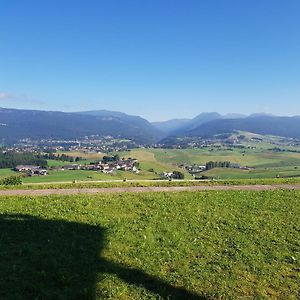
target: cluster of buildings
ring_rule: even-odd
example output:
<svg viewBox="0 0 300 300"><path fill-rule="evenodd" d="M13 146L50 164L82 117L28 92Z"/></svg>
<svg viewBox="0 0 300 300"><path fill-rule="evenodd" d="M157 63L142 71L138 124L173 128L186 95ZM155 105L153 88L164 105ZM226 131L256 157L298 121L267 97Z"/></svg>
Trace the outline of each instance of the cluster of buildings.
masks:
<svg viewBox="0 0 300 300"><path fill-rule="evenodd" d="M174 173L172 172L164 172L160 173L160 178L163 179L172 179L174 177Z"/></svg>
<svg viewBox="0 0 300 300"><path fill-rule="evenodd" d="M107 174L112 173L117 170L128 171L134 172L135 173L139 173L139 171L137 167L138 160L134 159L121 159L116 161L108 162L100 161L98 164L85 166L85 167L89 168L93 168Z"/></svg>
<svg viewBox="0 0 300 300"><path fill-rule="evenodd" d="M207 166L205 165L191 164L193 165L185 164L180 164L179 167L184 169L188 171L191 175L195 175L199 173L203 172L207 170ZM240 166L239 164L235 163L230 163L229 167L231 168L245 170L253 170L254 168L246 166ZM222 168L224 168L223 166Z"/></svg>
<svg viewBox="0 0 300 300"><path fill-rule="evenodd" d="M21 139L13 146L16 148L26 149L26 151L33 151L46 149L50 150L59 151L78 151L86 153L101 153L123 151L134 148L138 148L142 146L131 140L124 140L123 138L110 136L91 135L76 139L54 139L50 138L46 139L35 139L27 138Z"/></svg>
<svg viewBox="0 0 300 300"><path fill-rule="evenodd" d="M140 173L137 167L138 160L134 159L122 159L117 161L107 162L101 161L97 163L94 164L84 165L73 164L67 165L60 167L53 167L50 169L55 170L90 170L97 171L108 174L115 172L116 170L129 171L136 173Z"/></svg>
<svg viewBox="0 0 300 300"><path fill-rule="evenodd" d="M180 164L179 167L184 169L188 171L191 174L196 174L202 172L206 170L206 165L202 165L194 164L191 165L187 164Z"/></svg>
<svg viewBox="0 0 300 300"><path fill-rule="evenodd" d="M26 165L19 165L15 167L14 170L18 172L25 173L29 176L35 176L35 175L39 176L43 176L48 175L48 171L47 170L42 168L38 166Z"/></svg>
<svg viewBox="0 0 300 300"><path fill-rule="evenodd" d="M108 174L115 172L117 170L125 171L129 171L133 172L137 174L139 173L139 169L137 167L138 160L134 159L122 159L117 161L107 162L103 162L101 161L98 163L87 165L72 164L61 166L55 166L48 168L51 170L90 170L97 171ZM45 176L43 175L48 175L48 171L38 166L26 165L18 165L13 169L18 172L25 173L29 176L40 175Z"/></svg>
<svg viewBox="0 0 300 300"><path fill-rule="evenodd" d="M139 171L137 167L136 166L137 160L133 159L129 159L125 160L120 160L112 162L104 162L100 161L99 163L87 165L78 165L76 164L68 165L61 167L60 168L60 169L69 170L90 170L99 171L107 174L112 173L117 170L128 171L134 172L135 173L139 173Z"/></svg>

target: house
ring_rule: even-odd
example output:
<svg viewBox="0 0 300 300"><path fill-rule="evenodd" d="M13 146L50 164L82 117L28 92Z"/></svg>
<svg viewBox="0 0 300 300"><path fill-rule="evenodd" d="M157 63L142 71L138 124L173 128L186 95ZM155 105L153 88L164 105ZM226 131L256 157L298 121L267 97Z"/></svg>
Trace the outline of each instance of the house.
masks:
<svg viewBox="0 0 300 300"><path fill-rule="evenodd" d="M114 167L110 167L108 168L104 169L106 170L101 171L106 174L110 174L113 173L114 169L115 171Z"/></svg>
<svg viewBox="0 0 300 300"><path fill-rule="evenodd" d="M89 165L81 166L81 169L84 170L91 170L96 171L100 169L100 166L98 165L94 165L93 164Z"/></svg>
<svg viewBox="0 0 300 300"><path fill-rule="evenodd" d="M137 175L140 171L134 166L133 166L132 171L136 173Z"/></svg>
<svg viewBox="0 0 300 300"><path fill-rule="evenodd" d="M41 175L43 176L48 175L48 171L46 169L42 169L38 166L24 165L19 165L15 167L15 171L20 172L24 172L28 174L30 176L39 175L37 176Z"/></svg>
<svg viewBox="0 0 300 300"><path fill-rule="evenodd" d="M65 169L61 166L52 166L49 168L50 170L59 171L63 170Z"/></svg>
<svg viewBox="0 0 300 300"><path fill-rule="evenodd" d="M164 172L160 174L160 177L166 179L172 178L173 176L173 172Z"/></svg>
<svg viewBox="0 0 300 300"><path fill-rule="evenodd" d="M99 167L100 170L105 171L111 168L112 167L108 164L100 164Z"/></svg>
<svg viewBox="0 0 300 300"><path fill-rule="evenodd" d="M189 165L184 168L191 174L194 174L202 172L206 170L206 166L202 165L197 165L193 164L195 165Z"/></svg>
<svg viewBox="0 0 300 300"><path fill-rule="evenodd" d="M76 164L71 164L73 165L66 165L63 167L65 171L66 170L78 170L82 167L81 166Z"/></svg>
<svg viewBox="0 0 300 300"><path fill-rule="evenodd" d="M139 173L139 171L135 165L138 161L135 159L122 159L120 160L119 160L111 162L110 161L106 162L103 161L99 162L98 167L99 165L99 170L103 172L104 173L111 173L115 170L130 171L137 173Z"/></svg>
<svg viewBox="0 0 300 300"><path fill-rule="evenodd" d="M43 169L38 169L40 168L32 170L27 174L30 176L38 175L39 176L43 176L48 175L48 174L47 170Z"/></svg>
<svg viewBox="0 0 300 300"><path fill-rule="evenodd" d="M18 172L27 172L40 167L36 166L30 165L19 165L15 167L14 170Z"/></svg>

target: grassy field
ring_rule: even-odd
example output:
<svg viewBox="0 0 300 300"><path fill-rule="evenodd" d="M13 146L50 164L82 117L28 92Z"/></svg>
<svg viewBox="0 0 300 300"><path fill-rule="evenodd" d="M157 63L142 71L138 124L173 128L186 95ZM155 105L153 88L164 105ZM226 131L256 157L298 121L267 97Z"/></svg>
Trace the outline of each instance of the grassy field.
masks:
<svg viewBox="0 0 300 300"><path fill-rule="evenodd" d="M25 184L30 183L41 183L62 182L83 181L96 181L101 180L105 181L114 180L122 180L125 178L134 180L143 179L145 180L159 178L159 176L151 172L143 171L143 170L138 174L130 172L124 171L117 171L112 174L106 174L99 172L87 170L49 170L49 175L45 176L39 176L25 177L21 179ZM0 169L0 178L14 175L19 175L19 173L15 172L10 169ZM60 162L55 163L51 165L59 166Z"/></svg>
<svg viewBox="0 0 300 300"><path fill-rule="evenodd" d="M106 180L94 181L88 181L86 180L73 182L67 181L49 182L47 181L43 183L39 182L33 183L35 182L24 183L21 185L0 185L0 190L16 190L57 189L70 189L93 188L115 188L119 187L123 188L132 187L177 187L184 186L182 187L191 186L224 186L233 185L237 186L242 185L280 185L282 184L291 186L300 184L300 177L294 178L268 178L260 179L262 178L252 179L230 179L208 180L174 180L170 181L166 180L145 180L135 179L124 181L119 179L110 181Z"/></svg>
<svg viewBox="0 0 300 300"><path fill-rule="evenodd" d="M41 176L25 177L23 180L24 183L34 183L57 182L70 182L74 180L79 181L85 181L106 180L120 180L124 178L133 179L137 179L141 178L140 176L135 174L131 172L118 171L114 174L105 174L100 172L85 170L66 170L62 171L49 171L49 175L45 176ZM153 175L151 176L142 176L142 178L147 179L152 179Z"/></svg>
<svg viewBox="0 0 300 300"><path fill-rule="evenodd" d="M233 169L216 169L206 172L201 173L201 175L211 176L222 179L251 178L275 178L279 175L281 177L289 177L300 176L300 153L286 152L273 152L262 147L263 148L251 149L236 149L232 150L218 149L214 148L212 152L211 149L136 149L129 152L125 152L120 154L129 157L138 157L142 163L142 165L146 163L148 168L151 164L166 168L167 165L181 164L185 163L190 164L198 164L205 165L206 162L211 161L229 161L232 163L237 163L241 165L255 168L255 170L246 171Z"/></svg>
<svg viewBox="0 0 300 300"><path fill-rule="evenodd" d="M116 152L121 157L132 157L139 160L141 170L139 174L135 174L131 172L125 172L119 171L113 174L105 174L93 171L82 170L76 171L50 171L48 176L37 176L25 178L23 183L68 182L75 180L80 181L111 180L134 179L138 180L151 179L159 179L162 172L171 172L175 170L183 172L186 180L194 178L185 170L176 166L183 163L190 164L199 164L203 165L209 161L228 161L245 166L253 167L255 169L247 171L236 169L215 169L198 174L199 176L203 175L220 179L244 179L273 178L280 177L284 178L289 177L300 177L300 153L286 152L272 152L265 147L253 149L237 149L231 150L214 148L211 152L211 149L136 149L124 152ZM103 154L93 153L89 154L78 152L64 152L70 156L81 156L87 159L77 163L86 164L102 158ZM8 169L0 169L0 178L2 177L17 174ZM60 166L70 163L50 160L48 162L49 166Z"/></svg>
<svg viewBox="0 0 300 300"><path fill-rule="evenodd" d="M300 153L286 152L274 152L267 149L267 147L271 148L275 146L270 144L267 145L259 144L256 149L236 149L230 150L224 147L220 148L188 149L134 149L130 151L122 152L117 152L120 157L133 157L138 159L142 164L142 169L146 170L152 168L158 172L169 170L171 165L184 163L191 164L204 164L209 161L229 161L233 163L237 163L243 166L253 167L259 169L263 169L300 166ZM103 156L103 154L86 154L79 152L65 152L65 154L72 156L84 156L87 160L92 160Z"/></svg>
<svg viewBox="0 0 300 300"><path fill-rule="evenodd" d="M88 165L91 163L89 162L93 162L95 161L88 159L84 159L86 160L80 160L76 162L72 162L56 160L47 160L47 163L49 167L54 167L67 165L71 164L75 164Z"/></svg>
<svg viewBox="0 0 300 300"><path fill-rule="evenodd" d="M99 160L106 154L102 153L93 153L95 152L90 153L75 151L57 151L57 154L61 155L62 154L66 154L66 155L74 157L74 158L79 157L80 157L87 160Z"/></svg>
<svg viewBox="0 0 300 300"><path fill-rule="evenodd" d="M172 161L169 160L159 159L156 156L156 151L152 149L137 149L133 150L124 152L118 152L119 156L127 158L130 157L138 159L140 163L140 168L146 172L154 174L148 170L153 169L155 174L155 171L158 175L162 172L170 172L175 170L180 171L184 173L186 178L188 179L192 179L192 177L189 173L182 169L177 167L176 162L177 164L176 160ZM155 176L158 177L160 176Z"/></svg>
<svg viewBox="0 0 300 300"><path fill-rule="evenodd" d="M16 172L15 172L10 169L0 169L0 178L2 177L13 176L11 175L16 175Z"/></svg>
<svg viewBox="0 0 300 300"><path fill-rule="evenodd" d="M300 177L300 167L296 169L293 167L277 167L279 168L257 169L251 170L229 169L215 168L211 170L203 172L202 175L204 175L218 179L247 179L254 178L252 179L267 178L274 178L278 177L282 178L295 177Z"/></svg>
<svg viewBox="0 0 300 300"><path fill-rule="evenodd" d="M300 153L280 152L274 152L263 149L233 149L235 150L214 149L211 151L208 149L187 149L175 150L153 149L152 151L159 162L160 161L178 163L193 163L204 164L208 161L229 161L233 163L237 163L243 166L261 168L289 166L300 166Z"/></svg>
<svg viewBox="0 0 300 300"><path fill-rule="evenodd" d="M139 159L141 172L137 174L130 172L118 171L113 174L106 174L99 172L84 170L49 171L49 176L37 176L24 178L24 183L34 183L57 182L61 181L64 182L76 180L79 181L111 180L134 179L148 180L149 179L160 179L160 172L171 172L175 170L183 172L186 179L192 179L193 177L187 172L170 163L159 162L151 151L135 151L120 153L120 157L129 157L129 153L137 156L131 156L138 159ZM78 152L63 152L70 156L80 156L85 158L87 160L79 161L78 164L88 164L94 160L99 159L104 155L95 153L89 154ZM52 160L48 160L48 166L60 166L71 163ZM9 174L8 170L2 172L5 173Z"/></svg>
<svg viewBox="0 0 300 300"><path fill-rule="evenodd" d="M292 191L252 192L219 192L149 193L135 194L31 197L0 197L0 299L180 299L299 299L300 283L300 192Z"/></svg>

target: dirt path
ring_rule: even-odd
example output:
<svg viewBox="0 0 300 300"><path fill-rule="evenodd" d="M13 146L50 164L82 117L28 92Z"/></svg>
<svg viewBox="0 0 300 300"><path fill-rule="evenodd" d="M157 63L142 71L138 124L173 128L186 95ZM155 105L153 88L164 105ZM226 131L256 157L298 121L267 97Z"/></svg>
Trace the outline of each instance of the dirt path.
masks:
<svg viewBox="0 0 300 300"><path fill-rule="evenodd" d="M212 186L193 186L171 187L138 187L104 188L97 188L67 189L51 189L29 190L0 190L0 196L16 195L21 196L35 196L58 195L90 194L105 193L113 193L136 192L169 192L192 191L226 191L230 190L245 191L261 191L265 190L286 189L293 189L300 190L300 184L296 185L282 184L276 185L244 185Z"/></svg>

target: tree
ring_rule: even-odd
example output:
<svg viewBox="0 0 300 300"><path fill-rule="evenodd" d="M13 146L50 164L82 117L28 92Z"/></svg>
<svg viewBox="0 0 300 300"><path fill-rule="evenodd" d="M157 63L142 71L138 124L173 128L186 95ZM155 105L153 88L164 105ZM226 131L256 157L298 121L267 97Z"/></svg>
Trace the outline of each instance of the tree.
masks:
<svg viewBox="0 0 300 300"><path fill-rule="evenodd" d="M171 176L175 179L184 179L184 173L183 173L179 171L173 171L173 176Z"/></svg>
<svg viewBox="0 0 300 300"><path fill-rule="evenodd" d="M119 155L117 154L113 156L113 160L115 161L119 161L120 159Z"/></svg>

